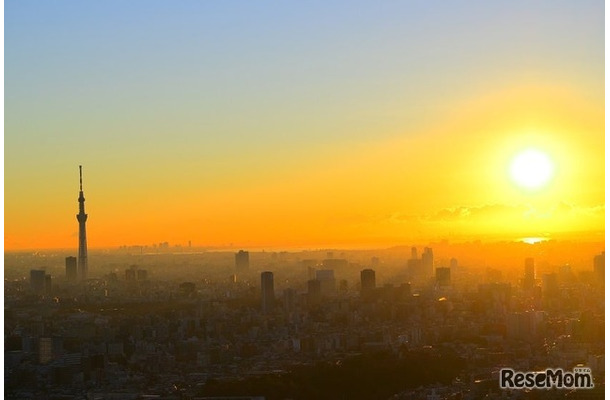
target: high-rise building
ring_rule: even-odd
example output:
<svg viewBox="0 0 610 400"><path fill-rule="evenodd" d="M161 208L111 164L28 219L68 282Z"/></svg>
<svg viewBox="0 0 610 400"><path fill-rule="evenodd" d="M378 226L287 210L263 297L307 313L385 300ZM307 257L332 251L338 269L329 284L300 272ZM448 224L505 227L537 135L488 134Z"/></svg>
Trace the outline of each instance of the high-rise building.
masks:
<svg viewBox="0 0 610 400"><path fill-rule="evenodd" d="M434 275L433 262L433 253L431 248L427 247L426 247L423 252L421 260L422 260L422 264L423 272L426 277L433 277Z"/></svg>
<svg viewBox="0 0 610 400"><path fill-rule="evenodd" d="M46 274L44 270L30 270L30 283L32 291L38 294L42 294L45 290Z"/></svg>
<svg viewBox="0 0 610 400"><path fill-rule="evenodd" d="M81 280L86 280L88 273L87 241L86 238L86 223L88 215L85 212L85 199L82 187L82 166L79 165L80 187L78 202L79 202L79 212L76 217L79 223L79 239L78 262L78 269L80 274Z"/></svg>
<svg viewBox="0 0 610 400"><path fill-rule="evenodd" d="M73 256L69 256L65 258L65 260L66 276L67 280L74 281L77 279L77 258Z"/></svg>
<svg viewBox="0 0 610 400"><path fill-rule="evenodd" d="M555 307L560 292L559 288L558 279L558 273L548 273L543 275L542 276L542 287L541 294L542 296L543 306L546 310L550 310L554 305Z"/></svg>
<svg viewBox="0 0 610 400"><path fill-rule="evenodd" d="M602 284L604 283L605 277L605 251L604 251L600 254L595 256L594 259L594 272L597 278L600 279Z"/></svg>
<svg viewBox="0 0 610 400"><path fill-rule="evenodd" d="M442 267L438 267L440 268L436 268L436 273L435 277L436 281L439 286L449 286L451 282L451 270L450 268Z"/></svg>
<svg viewBox="0 0 610 400"><path fill-rule="evenodd" d="M125 270L125 277L126 281L135 281L136 279L137 266L133 265L130 268Z"/></svg>
<svg viewBox="0 0 610 400"><path fill-rule="evenodd" d="M262 302L261 304L263 313L269 313L273 311L275 301L273 272L266 271L261 273L261 296Z"/></svg>
<svg viewBox="0 0 610 400"><path fill-rule="evenodd" d="M239 250L235 255L235 264L236 270L240 271L244 271L249 269L249 251Z"/></svg>
<svg viewBox="0 0 610 400"><path fill-rule="evenodd" d="M50 274L46 274L45 277L45 281L44 290L47 295L51 294L52 292L52 278Z"/></svg>
<svg viewBox="0 0 610 400"><path fill-rule="evenodd" d="M535 263L534 258L526 258L525 261L524 269L523 288L527 290L532 289L535 284Z"/></svg>
<svg viewBox="0 0 610 400"><path fill-rule="evenodd" d="M361 271L361 296L364 297L370 296L372 292L374 292L376 286L376 282L375 271L372 269L365 269Z"/></svg>

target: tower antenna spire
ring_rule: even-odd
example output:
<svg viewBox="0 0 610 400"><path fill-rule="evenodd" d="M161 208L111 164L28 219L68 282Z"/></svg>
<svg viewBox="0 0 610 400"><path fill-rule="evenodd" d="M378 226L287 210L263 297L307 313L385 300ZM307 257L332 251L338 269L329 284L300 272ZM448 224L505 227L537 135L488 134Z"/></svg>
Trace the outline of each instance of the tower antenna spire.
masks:
<svg viewBox="0 0 610 400"><path fill-rule="evenodd" d="M88 215L85 212L85 199L82 187L82 165L79 165L79 176L80 190L78 198L79 208L79 212L76 216L79 224L79 238L78 265L78 270L82 280L86 280L88 272L87 244L86 237L86 223Z"/></svg>

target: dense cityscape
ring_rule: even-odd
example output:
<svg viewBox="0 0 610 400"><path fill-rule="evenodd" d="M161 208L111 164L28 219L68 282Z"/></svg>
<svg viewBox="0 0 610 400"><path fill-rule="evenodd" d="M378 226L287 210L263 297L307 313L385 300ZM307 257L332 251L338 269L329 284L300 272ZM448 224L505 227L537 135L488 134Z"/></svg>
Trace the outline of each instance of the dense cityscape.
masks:
<svg viewBox="0 0 610 400"><path fill-rule="evenodd" d="M528 257L507 271L489 266L466 265L446 253L439 257L433 248L399 247L382 250L325 250L290 252L209 251L160 243L91 253L89 263L92 267L85 279L77 269L77 258L60 252L5 254L5 398L56 399L162 399L232 398L298 399L313 398L446 399L505 398L596 398L604 393L604 253L591 254L589 265L555 265ZM499 390L498 371L502 366L524 371L551 367L571 370L580 365L591 369L595 388L545 391ZM550 241L533 244L508 242L500 245L517 257L531 251L544 256L567 244ZM474 242L464 246L436 243L440 249L479 249L479 253L492 246Z"/></svg>

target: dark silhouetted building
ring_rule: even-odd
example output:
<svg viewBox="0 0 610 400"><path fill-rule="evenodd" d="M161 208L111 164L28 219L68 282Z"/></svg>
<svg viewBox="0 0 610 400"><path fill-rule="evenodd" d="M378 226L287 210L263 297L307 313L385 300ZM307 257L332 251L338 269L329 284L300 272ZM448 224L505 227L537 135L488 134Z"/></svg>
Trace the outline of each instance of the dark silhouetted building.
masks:
<svg viewBox="0 0 610 400"><path fill-rule="evenodd" d="M450 286L451 282L451 270L450 268L442 267L438 267L440 268L436 268L436 272L435 277L436 283L440 286Z"/></svg>
<svg viewBox="0 0 610 400"><path fill-rule="evenodd" d="M87 241L86 236L86 223L88 215L85 212L85 199L82 187L82 166L79 166L80 188L78 200L79 204L79 212L77 215L77 219L79 223L79 239L78 262L78 268L81 280L86 280L88 275Z"/></svg>
<svg viewBox="0 0 610 400"><path fill-rule="evenodd" d="M65 258L66 278L71 281L75 281L77 278L77 258L72 256L69 256Z"/></svg>
<svg viewBox="0 0 610 400"><path fill-rule="evenodd" d="M542 275L542 295L543 307L548 310L548 309L557 308L558 306L557 302L559 297L558 273L550 273Z"/></svg>
<svg viewBox="0 0 610 400"><path fill-rule="evenodd" d="M431 248L427 247L426 247L423 252L421 260L422 260L422 266L424 274L424 276L429 277L433 277L434 275L433 262L433 253Z"/></svg>
<svg viewBox="0 0 610 400"><path fill-rule="evenodd" d="M38 294L42 294L45 290L45 284L46 274L44 270L30 270L30 284L32 291Z"/></svg>
<svg viewBox="0 0 610 400"><path fill-rule="evenodd" d="M529 290L533 288L535 284L535 265L534 258L526 258L525 261L524 270L523 287L525 290Z"/></svg>
<svg viewBox="0 0 610 400"><path fill-rule="evenodd" d="M235 264L236 270L240 271L244 271L249 269L249 253L248 251L240 250L235 255Z"/></svg>
<svg viewBox="0 0 610 400"><path fill-rule="evenodd" d="M267 271L261 273L261 281L262 313L269 313L273 311L275 302L274 285L273 272Z"/></svg>
<svg viewBox="0 0 610 400"><path fill-rule="evenodd" d="M135 281L136 279L136 275L137 267L134 265L127 269L125 271L125 277L126 281Z"/></svg>
<svg viewBox="0 0 610 400"><path fill-rule="evenodd" d="M371 296L374 291L376 286L376 282L375 271L372 269L365 269L360 272L361 282L361 295L363 298L367 298Z"/></svg>

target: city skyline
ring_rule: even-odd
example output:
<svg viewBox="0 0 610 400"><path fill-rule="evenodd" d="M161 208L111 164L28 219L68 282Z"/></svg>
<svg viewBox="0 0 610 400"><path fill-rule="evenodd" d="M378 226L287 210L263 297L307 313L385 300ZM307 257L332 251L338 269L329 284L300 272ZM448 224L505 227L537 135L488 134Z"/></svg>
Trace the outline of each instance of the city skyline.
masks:
<svg viewBox="0 0 610 400"><path fill-rule="evenodd" d="M287 5L178 3L83 4L67 1L56 4L11 2L5 5L5 251L78 247L78 225L74 220L74 167L81 164L87 167L88 248L92 249L166 242L199 247L286 248L315 246L380 247L442 240L516 240L523 237L604 238L604 4L559 2L448 3L442 9L426 4L339 4ZM548 156L550 166L534 186L514 172L529 148Z"/></svg>

